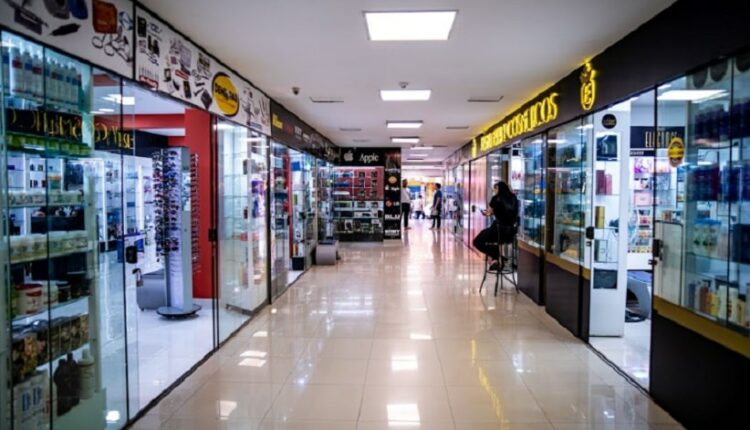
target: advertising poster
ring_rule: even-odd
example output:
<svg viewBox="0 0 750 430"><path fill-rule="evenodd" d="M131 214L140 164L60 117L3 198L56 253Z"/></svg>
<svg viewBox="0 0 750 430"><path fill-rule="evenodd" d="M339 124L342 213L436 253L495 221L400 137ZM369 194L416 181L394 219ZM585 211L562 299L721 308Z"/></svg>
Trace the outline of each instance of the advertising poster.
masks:
<svg viewBox="0 0 750 430"><path fill-rule="evenodd" d="M671 140L676 137L684 140L685 132L685 127L660 127L655 132L653 127L643 126L631 126L630 130L630 156L654 156L657 149L667 149Z"/></svg>
<svg viewBox="0 0 750 430"><path fill-rule="evenodd" d="M136 80L154 89L221 116L252 128L264 134L271 135L270 116L270 100L258 90L220 64L212 57L165 24L147 12L139 8L136 14L135 26L136 30Z"/></svg>
<svg viewBox="0 0 750 430"><path fill-rule="evenodd" d="M1 0L0 5L0 23L10 29L61 49L69 53L111 70L124 76L132 78L133 56L133 3L129 0L74 0L66 1L44 0Z"/></svg>
<svg viewBox="0 0 750 430"><path fill-rule="evenodd" d="M401 153L400 149L392 149L384 151L385 179L385 194L384 217L384 239L400 239L401 235L401 209L400 205L401 197Z"/></svg>

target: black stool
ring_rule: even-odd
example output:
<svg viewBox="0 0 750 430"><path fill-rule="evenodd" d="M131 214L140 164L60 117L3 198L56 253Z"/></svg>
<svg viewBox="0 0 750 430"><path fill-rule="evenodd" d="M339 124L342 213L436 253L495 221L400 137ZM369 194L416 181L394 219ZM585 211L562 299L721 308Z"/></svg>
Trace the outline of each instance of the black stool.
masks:
<svg viewBox="0 0 750 430"><path fill-rule="evenodd" d="M498 286L502 290L504 287L504 282L507 281L514 287L517 294L519 291L516 274L517 266L517 244L515 236L511 243L498 245L500 248L500 254L499 261L500 267L497 269L490 269L490 260L488 256L485 256L485 270L479 292L481 293L488 274L494 274L496 278L494 294L496 297L498 293ZM510 255L508 255L508 248L510 248Z"/></svg>

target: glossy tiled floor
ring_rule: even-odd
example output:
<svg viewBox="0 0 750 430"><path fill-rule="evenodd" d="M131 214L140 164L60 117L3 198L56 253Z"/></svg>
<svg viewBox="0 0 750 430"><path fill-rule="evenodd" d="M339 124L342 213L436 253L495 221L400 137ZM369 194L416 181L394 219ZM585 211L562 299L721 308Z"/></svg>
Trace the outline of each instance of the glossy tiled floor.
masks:
<svg viewBox="0 0 750 430"><path fill-rule="evenodd" d="M681 428L663 411L523 296L508 291L497 297L478 294L482 263L449 234L429 231L416 224L405 241L373 245L356 244L343 246L343 261L334 267L316 267L304 275L296 284L135 425L136 429L394 429L398 428L449 429L674 429Z"/></svg>

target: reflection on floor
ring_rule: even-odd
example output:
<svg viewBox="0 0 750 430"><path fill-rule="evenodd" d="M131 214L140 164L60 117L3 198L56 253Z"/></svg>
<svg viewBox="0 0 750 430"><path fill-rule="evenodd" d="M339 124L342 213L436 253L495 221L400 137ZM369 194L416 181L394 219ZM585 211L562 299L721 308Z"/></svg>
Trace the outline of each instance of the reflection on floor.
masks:
<svg viewBox="0 0 750 430"><path fill-rule="evenodd" d="M590 344L603 354L617 366L634 379L643 387L648 389L649 382L650 344L651 320L625 324L625 335L621 337L590 337Z"/></svg>
<svg viewBox="0 0 750 430"><path fill-rule="evenodd" d="M507 291L496 297L478 294L483 262L446 233L415 226L402 241L387 241L383 244L341 244L342 260L335 266L316 266L262 312L133 427L137 429L181 428L304 429L352 429L421 428L434 430L515 428L534 429L604 428L673 429L682 428L662 410L526 297Z"/></svg>
<svg viewBox="0 0 750 430"><path fill-rule="evenodd" d="M287 273L288 284L291 284L295 282L304 272L305 271L301 271L289 270Z"/></svg>

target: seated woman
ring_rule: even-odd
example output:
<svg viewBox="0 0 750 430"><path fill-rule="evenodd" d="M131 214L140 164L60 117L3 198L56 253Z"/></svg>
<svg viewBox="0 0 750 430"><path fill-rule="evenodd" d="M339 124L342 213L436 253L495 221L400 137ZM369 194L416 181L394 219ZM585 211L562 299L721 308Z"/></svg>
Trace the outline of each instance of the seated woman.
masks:
<svg viewBox="0 0 750 430"><path fill-rule="evenodd" d="M505 257L500 263L500 246L511 243L515 236L519 222L519 203L517 198L506 183L502 181L493 186L494 194L488 205L488 208L481 212L486 216L494 216L494 220L491 226L479 233L473 241L475 248L489 257L491 261L490 270L501 270L504 263Z"/></svg>

